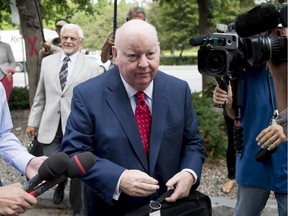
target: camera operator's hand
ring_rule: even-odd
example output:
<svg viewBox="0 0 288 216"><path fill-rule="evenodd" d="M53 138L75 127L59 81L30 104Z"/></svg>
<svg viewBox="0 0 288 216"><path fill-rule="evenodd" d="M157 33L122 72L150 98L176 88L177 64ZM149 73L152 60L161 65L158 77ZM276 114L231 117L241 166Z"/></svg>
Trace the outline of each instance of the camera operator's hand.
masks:
<svg viewBox="0 0 288 216"><path fill-rule="evenodd" d="M217 105L223 105L225 104L229 106L232 106L232 89L230 83L228 86L228 92L227 92L219 87L218 85L216 86L213 92L213 102Z"/></svg>
<svg viewBox="0 0 288 216"><path fill-rule="evenodd" d="M259 147L260 145L262 149L266 148L270 151L276 148L281 142L286 141L287 141L287 138L284 133L282 126L281 126L277 124L273 124L262 130L262 131L256 138L256 142L257 140Z"/></svg>
<svg viewBox="0 0 288 216"><path fill-rule="evenodd" d="M218 84L215 88L213 92L213 100L214 104L219 105L225 105L225 108L228 115L233 119L234 119L234 110L232 106L233 101L232 96L232 88L230 82L227 88L227 92L219 87Z"/></svg>

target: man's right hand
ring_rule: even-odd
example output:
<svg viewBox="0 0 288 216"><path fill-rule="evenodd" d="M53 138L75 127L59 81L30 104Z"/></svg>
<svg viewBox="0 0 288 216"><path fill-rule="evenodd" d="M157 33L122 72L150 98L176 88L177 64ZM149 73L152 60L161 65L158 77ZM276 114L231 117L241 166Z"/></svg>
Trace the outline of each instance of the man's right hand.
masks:
<svg viewBox="0 0 288 216"><path fill-rule="evenodd" d="M227 103L228 99L228 95L226 91L221 89L218 85L217 85L214 90L213 93L213 102L217 105L225 105L223 104ZM228 87L229 89L230 84Z"/></svg>
<svg viewBox="0 0 288 216"><path fill-rule="evenodd" d="M120 191L121 191L131 196L137 197L141 197L148 196L156 192L159 188L158 181L150 176L144 172L137 170L125 170L123 174L120 183Z"/></svg>
<svg viewBox="0 0 288 216"><path fill-rule="evenodd" d="M35 127L28 126L27 125L26 132L29 138L30 137L34 137L36 133L36 128Z"/></svg>
<svg viewBox="0 0 288 216"><path fill-rule="evenodd" d="M8 185L1 187L0 188L0 215L20 215L20 214L25 212L26 209L30 209L34 206L33 205L37 203L37 199L28 193L23 190L20 183L16 183Z"/></svg>
<svg viewBox="0 0 288 216"><path fill-rule="evenodd" d="M115 45L115 36L113 33L108 37L107 44L110 48Z"/></svg>
<svg viewBox="0 0 288 216"><path fill-rule="evenodd" d="M218 84L215 88L213 92L213 100L214 104L219 105L225 105L225 108L226 112L230 118L234 119L235 115L235 112L232 105L233 102L232 91L231 85L229 83L228 87L227 92L219 87Z"/></svg>

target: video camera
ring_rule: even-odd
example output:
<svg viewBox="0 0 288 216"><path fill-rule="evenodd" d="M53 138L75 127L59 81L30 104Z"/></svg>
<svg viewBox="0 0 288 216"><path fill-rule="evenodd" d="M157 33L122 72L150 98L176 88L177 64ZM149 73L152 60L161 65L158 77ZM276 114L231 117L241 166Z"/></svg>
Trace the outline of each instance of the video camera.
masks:
<svg viewBox="0 0 288 216"><path fill-rule="evenodd" d="M238 15L233 23L229 25L217 24L215 33L202 35L190 39L190 45L195 46L200 46L198 53L198 69L201 74L209 75L215 77L221 89L227 90L228 84L231 81L233 100L232 105L235 111L235 118L233 131L234 141L234 145L237 155L242 155L243 151L243 142L242 144L243 129L240 122L241 116L241 78L241 72L248 70L251 67L263 65L267 61L272 61L275 63L279 63L287 61L287 37L269 36L270 31L274 29L280 24L284 27L287 27L287 3L281 9L277 9L275 5L260 5L245 13Z"/></svg>
<svg viewBox="0 0 288 216"><path fill-rule="evenodd" d="M275 5L260 5L247 12L241 14L236 17L235 22L227 26L222 24L217 24L215 33L202 35L191 39L190 41L190 45L195 46L200 46L198 53L198 69L200 73L217 77L221 77L228 76L232 77L236 74L252 66L259 66L270 60L276 63L287 61L287 37L283 37L273 36L269 37L267 32L275 28L280 24L284 27L287 27L287 4L278 10Z"/></svg>

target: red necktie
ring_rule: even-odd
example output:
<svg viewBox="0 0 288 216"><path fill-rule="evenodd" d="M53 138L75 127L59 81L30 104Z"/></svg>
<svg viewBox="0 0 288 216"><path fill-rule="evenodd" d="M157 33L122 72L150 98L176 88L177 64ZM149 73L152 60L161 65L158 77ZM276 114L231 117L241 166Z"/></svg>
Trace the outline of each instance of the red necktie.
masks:
<svg viewBox="0 0 288 216"><path fill-rule="evenodd" d="M135 95L138 100L138 102L136 106L135 113L136 120L141 137L143 145L144 150L146 154L147 155L148 155L149 149L150 134L151 124L151 115L149 107L146 103L145 100L145 96L144 92L140 91L141 92L137 92Z"/></svg>

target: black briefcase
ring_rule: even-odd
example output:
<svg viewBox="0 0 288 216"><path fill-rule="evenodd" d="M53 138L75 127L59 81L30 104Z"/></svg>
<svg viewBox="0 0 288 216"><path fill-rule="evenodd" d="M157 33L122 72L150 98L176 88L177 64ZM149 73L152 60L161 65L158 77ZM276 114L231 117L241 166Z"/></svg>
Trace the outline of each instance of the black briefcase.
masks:
<svg viewBox="0 0 288 216"><path fill-rule="evenodd" d="M165 198L170 196L173 192L173 189L166 192L156 200L150 202L150 204L143 206L124 215L125 216L212 216L212 207L210 198L206 195L196 190L191 192L188 197L180 199L173 203L165 202Z"/></svg>
<svg viewBox="0 0 288 216"><path fill-rule="evenodd" d="M37 139L37 136L35 135L32 140L29 141L27 148L29 153L37 157L38 156L43 156L43 150L42 143L39 143Z"/></svg>

